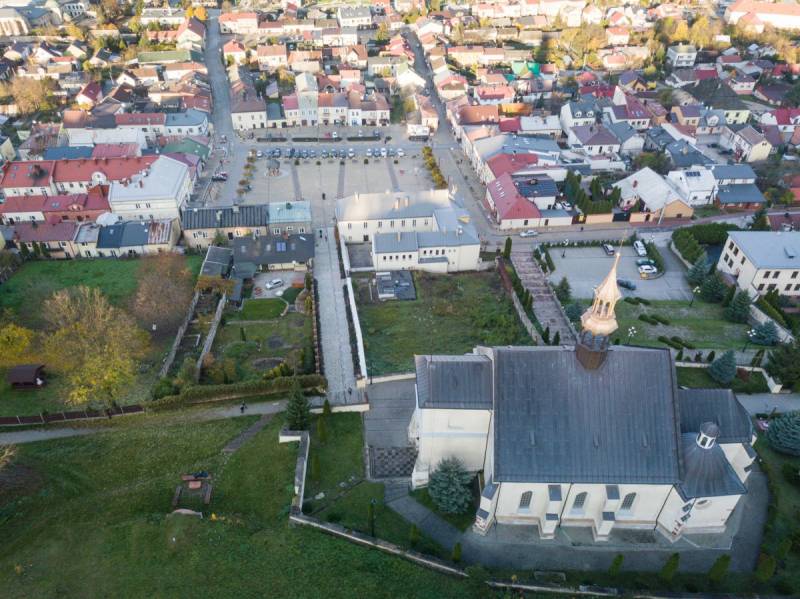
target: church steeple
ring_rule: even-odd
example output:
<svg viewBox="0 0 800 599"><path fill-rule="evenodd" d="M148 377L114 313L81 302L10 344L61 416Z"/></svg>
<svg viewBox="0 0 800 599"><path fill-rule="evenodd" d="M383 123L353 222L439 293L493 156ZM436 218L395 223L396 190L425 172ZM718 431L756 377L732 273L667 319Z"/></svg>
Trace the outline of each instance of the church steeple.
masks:
<svg viewBox="0 0 800 599"><path fill-rule="evenodd" d="M582 331L591 333L595 337L607 337L619 328L615 315L615 305L623 297L617 285L617 268L621 253L617 252L611 270L594 292L594 299L592 304L581 317Z"/></svg>

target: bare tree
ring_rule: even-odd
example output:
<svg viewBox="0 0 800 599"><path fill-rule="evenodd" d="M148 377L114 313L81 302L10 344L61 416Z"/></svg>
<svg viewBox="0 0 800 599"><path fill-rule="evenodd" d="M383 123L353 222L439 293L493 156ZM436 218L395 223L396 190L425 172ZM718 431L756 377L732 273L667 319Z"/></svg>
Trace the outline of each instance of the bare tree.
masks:
<svg viewBox="0 0 800 599"><path fill-rule="evenodd" d="M141 326L147 330L153 330L153 324L156 328L154 332L168 333L182 321L193 294L193 277L186 265L185 258L179 255L166 253L142 259L137 275L139 283L133 302L133 313Z"/></svg>

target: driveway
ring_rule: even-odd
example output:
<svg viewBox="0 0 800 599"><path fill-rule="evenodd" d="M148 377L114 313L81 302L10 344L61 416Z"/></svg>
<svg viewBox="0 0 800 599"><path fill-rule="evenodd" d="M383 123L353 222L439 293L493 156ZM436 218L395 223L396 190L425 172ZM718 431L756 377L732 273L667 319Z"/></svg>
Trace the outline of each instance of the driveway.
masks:
<svg viewBox="0 0 800 599"><path fill-rule="evenodd" d="M370 404L370 410L364 414L365 439L368 448L370 478L404 478L410 476L416 459L416 449L410 445L408 437L408 428L415 405L414 379L368 385L366 391Z"/></svg>
<svg viewBox="0 0 800 599"><path fill-rule="evenodd" d="M257 273L254 277L253 298L260 299L279 297L291 286L293 282L303 282L305 273L292 271L268 271L270 272ZM282 284L271 289L267 289L267 284L274 280L281 280Z"/></svg>
<svg viewBox="0 0 800 599"><path fill-rule="evenodd" d="M592 298L594 288L606 277L613 263L613 256L607 256L600 247L583 247L564 250L550 247L550 254L557 269L548 278L555 284L566 276L572 289L573 297L587 299ZM688 300L691 296L690 289L685 279L684 269L667 247L659 247L667 268L665 275L656 279L644 280L640 278L636 264L638 257L632 247L624 245L618 269L618 278L632 281L637 287L633 293L623 289L623 293L654 300Z"/></svg>

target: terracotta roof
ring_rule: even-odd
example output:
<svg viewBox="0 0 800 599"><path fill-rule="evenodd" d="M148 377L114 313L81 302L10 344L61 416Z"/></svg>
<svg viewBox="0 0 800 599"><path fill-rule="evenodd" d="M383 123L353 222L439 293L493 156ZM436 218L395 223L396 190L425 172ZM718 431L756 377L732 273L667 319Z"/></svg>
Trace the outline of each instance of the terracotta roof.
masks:
<svg viewBox="0 0 800 599"><path fill-rule="evenodd" d="M489 168L497 178L505 174L512 174L528 166L539 163L537 154L512 154L500 153L486 161Z"/></svg>
<svg viewBox="0 0 800 599"><path fill-rule="evenodd" d="M137 156L140 152L140 146L136 143L103 143L96 144L92 151L92 158L121 158Z"/></svg>
<svg viewBox="0 0 800 599"><path fill-rule="evenodd" d="M125 125L132 125L136 126L147 125L164 125L166 121L166 113L124 113L115 115L115 122L118 126Z"/></svg>
<svg viewBox="0 0 800 599"><path fill-rule="evenodd" d="M60 221L53 223L35 223L24 222L13 225L16 233L16 238L24 242L47 242L72 241L79 223L70 221Z"/></svg>
<svg viewBox="0 0 800 599"><path fill-rule="evenodd" d="M500 220L519 219L537 219L542 215L535 204L522 196L518 191L510 175L507 173L487 184L487 190L491 197L496 209L497 215Z"/></svg>
<svg viewBox="0 0 800 599"><path fill-rule="evenodd" d="M15 161L7 163L3 166L3 170L2 179L0 179L0 187L5 188L40 187L49 185L52 179L55 166L55 161L46 161Z"/></svg>
<svg viewBox="0 0 800 599"><path fill-rule="evenodd" d="M155 156L145 156L141 157L115 158L99 158L56 161L54 171L53 178L54 182L90 182L94 173L102 173L110 181L118 181L131 176L143 170L152 164L158 158Z"/></svg>

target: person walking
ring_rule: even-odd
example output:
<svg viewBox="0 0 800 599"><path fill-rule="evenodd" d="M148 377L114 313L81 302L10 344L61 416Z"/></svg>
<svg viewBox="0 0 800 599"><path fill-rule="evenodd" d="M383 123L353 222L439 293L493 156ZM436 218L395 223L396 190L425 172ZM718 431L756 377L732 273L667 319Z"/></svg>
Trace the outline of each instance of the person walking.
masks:
<svg viewBox="0 0 800 599"><path fill-rule="evenodd" d="M243 401L240 407L240 413L243 414L244 414L247 408L246 403Z"/></svg>

